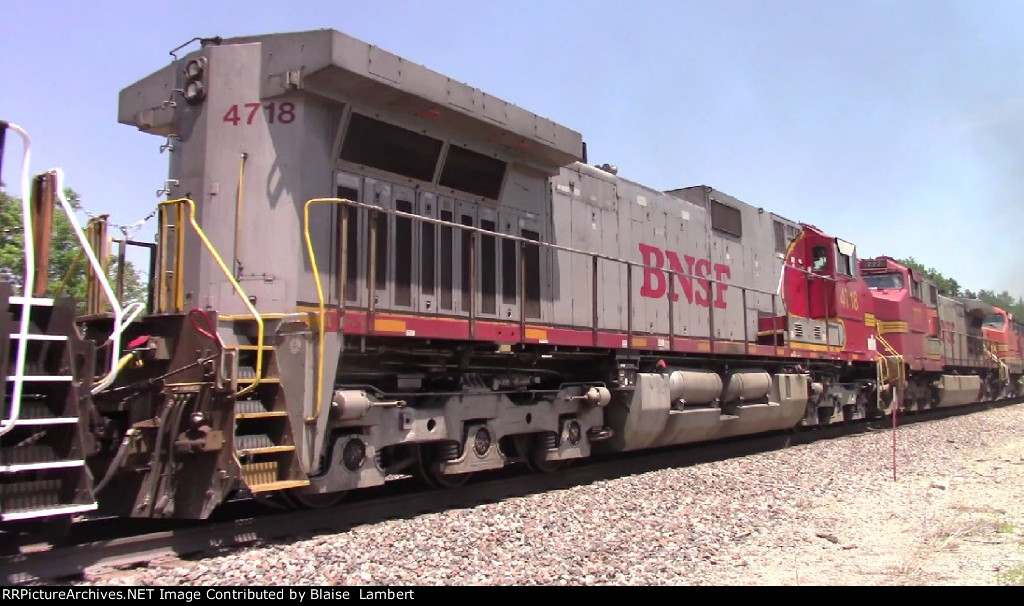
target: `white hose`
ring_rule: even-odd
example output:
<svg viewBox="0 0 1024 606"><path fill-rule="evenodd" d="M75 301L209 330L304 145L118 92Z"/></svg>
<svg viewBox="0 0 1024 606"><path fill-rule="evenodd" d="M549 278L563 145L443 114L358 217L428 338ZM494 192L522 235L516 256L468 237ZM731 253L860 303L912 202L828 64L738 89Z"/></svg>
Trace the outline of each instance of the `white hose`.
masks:
<svg viewBox="0 0 1024 606"><path fill-rule="evenodd" d="M122 308L104 272L101 264L88 242L83 230L78 221L73 208L64 193L63 188L64 177L62 169L56 168L51 171L55 174L57 195L67 217L79 240L92 268L110 304L114 314L114 326L109 339L112 343L112 350L110 358L110 368L106 376L92 390L91 394L96 394L105 389L114 381L117 375L117 368L120 357L121 335L124 329L143 309L143 304L138 302L131 304L126 309Z"/></svg>
<svg viewBox="0 0 1024 606"><path fill-rule="evenodd" d="M9 122L7 127L22 137L24 150L21 177L21 191L23 222L23 239L25 262L25 273L22 291L23 299L18 336L18 343L14 370L10 418L0 421L0 437L15 428L20 416L20 411L23 388L24 370L28 346L28 340L35 272L34 245L32 237L30 189L30 138L22 128ZM1 373L8 369L0 369Z"/></svg>

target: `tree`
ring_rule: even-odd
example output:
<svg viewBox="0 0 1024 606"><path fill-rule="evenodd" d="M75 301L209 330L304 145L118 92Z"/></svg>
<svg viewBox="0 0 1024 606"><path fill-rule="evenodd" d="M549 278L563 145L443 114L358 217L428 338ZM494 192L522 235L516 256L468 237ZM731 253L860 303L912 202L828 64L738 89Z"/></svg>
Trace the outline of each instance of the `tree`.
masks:
<svg viewBox="0 0 1024 606"><path fill-rule="evenodd" d="M939 294L949 297L958 297L962 295L959 283L954 278L947 278L942 274L933 268L926 268L912 257L904 259L896 259L897 262L907 267L915 270L924 275L935 284Z"/></svg>
<svg viewBox="0 0 1024 606"><path fill-rule="evenodd" d="M982 289L978 293L978 298L984 301L1011 313L1017 318L1024 318L1024 301L1020 297L1014 298L1009 292L1005 290L998 294L993 291Z"/></svg>
<svg viewBox="0 0 1024 606"><path fill-rule="evenodd" d="M85 269L89 263L82 251L81 245L63 209L58 203L54 210L46 292L48 296L69 296L76 299L80 311L84 310L87 283ZM24 276L24 236L21 200L0 191L0 280L11 282L20 292ZM122 305L137 301L146 302L146 286L131 261L125 261L125 287ZM117 257L110 255L108 269L108 276L113 286L116 282L117 268ZM65 194L74 209L81 209L79 197L73 190L65 189Z"/></svg>
<svg viewBox="0 0 1024 606"><path fill-rule="evenodd" d="M962 297L968 299L978 299L1012 313L1015 317L1024 318L1024 299L1019 297L1015 298L1006 290L999 293L983 289L976 292L961 288L955 279L947 278L933 268L926 268L912 257L905 259L897 259L898 263L918 271L926 276L935 283L940 294L951 297Z"/></svg>

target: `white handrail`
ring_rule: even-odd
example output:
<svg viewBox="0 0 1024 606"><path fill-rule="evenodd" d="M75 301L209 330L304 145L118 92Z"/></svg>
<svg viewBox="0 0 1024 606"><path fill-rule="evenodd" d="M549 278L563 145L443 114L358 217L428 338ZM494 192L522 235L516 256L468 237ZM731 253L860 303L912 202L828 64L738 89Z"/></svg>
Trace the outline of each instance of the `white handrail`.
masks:
<svg viewBox="0 0 1024 606"><path fill-rule="evenodd" d="M23 300L20 320L16 359L14 370L10 418L0 421L0 436L10 432L19 421L24 378L24 370L27 354L28 340L35 272L33 232L31 222L30 181L30 138L22 128L12 123L8 123L8 128L22 137L24 150L21 177L21 191L23 222L23 244L25 259L25 272L22 292ZM7 369L0 369L6 375Z"/></svg>
<svg viewBox="0 0 1024 606"><path fill-rule="evenodd" d="M66 197L63 188L64 175L62 169L56 167L49 172L55 173L57 196L70 223L75 232L104 292L110 304L114 314L114 326L109 338L112 343L112 350L110 358L110 368L106 376L90 392L95 395L110 385L115 379L118 373L118 365L120 357L121 335L123 330L143 309L143 304L138 302L129 305L127 310L131 310L131 314L126 314L126 309L122 308L111 286L100 262L93 251L75 214L74 209Z"/></svg>
<svg viewBox="0 0 1024 606"><path fill-rule="evenodd" d="M15 124L8 123L8 128L23 138L24 152L21 175L21 195L23 224L24 272L16 359L12 376L11 412L9 418L0 420L0 437L12 430L19 422L24 383L24 370L26 362L35 277L35 244L33 237L31 206L30 138L24 129ZM144 303L137 302L122 308L76 216L75 211L63 191L64 174L62 169L56 168L49 171L55 174L55 187L59 201L101 285L114 313L114 326L110 337L112 348L109 372L90 392L96 394L109 386L115 379L118 373L122 331L144 310ZM8 369L1 369L5 374Z"/></svg>

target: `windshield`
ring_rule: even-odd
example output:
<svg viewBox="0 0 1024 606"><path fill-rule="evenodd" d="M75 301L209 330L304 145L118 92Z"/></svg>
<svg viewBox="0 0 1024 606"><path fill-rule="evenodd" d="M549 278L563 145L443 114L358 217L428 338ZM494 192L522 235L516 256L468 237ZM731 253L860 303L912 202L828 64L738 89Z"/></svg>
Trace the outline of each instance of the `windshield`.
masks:
<svg viewBox="0 0 1024 606"><path fill-rule="evenodd" d="M1000 314L993 314L986 317L983 323L984 327L999 329L1003 328L1005 324L1005 317Z"/></svg>
<svg viewBox="0 0 1024 606"><path fill-rule="evenodd" d="M885 274L864 274L863 278L867 285L871 289L902 289L904 286L903 275L899 273L887 273Z"/></svg>

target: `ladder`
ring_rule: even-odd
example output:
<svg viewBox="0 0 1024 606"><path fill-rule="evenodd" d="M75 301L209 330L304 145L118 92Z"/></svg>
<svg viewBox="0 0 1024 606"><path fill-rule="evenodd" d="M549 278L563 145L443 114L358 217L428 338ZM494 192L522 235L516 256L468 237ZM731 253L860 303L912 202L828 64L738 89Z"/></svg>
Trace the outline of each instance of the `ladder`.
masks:
<svg viewBox="0 0 1024 606"><path fill-rule="evenodd" d="M880 335L875 335L876 339L890 355L881 355L876 358L877 366L876 375L877 383L880 387L887 384L892 383L894 392L893 406L898 410L903 401L903 394L906 384L906 370L903 356Z"/></svg>
<svg viewBox="0 0 1024 606"><path fill-rule="evenodd" d="M983 349L990 360L997 364L998 368L998 375L1000 390L1009 390L1009 381L1010 377L1009 370L1003 359L998 356L995 349L995 344L987 340L983 345ZM998 395L995 397L998 399Z"/></svg>
<svg viewBox="0 0 1024 606"><path fill-rule="evenodd" d="M222 372L230 380L235 396L234 454L238 462L245 487L254 494L309 486L310 481L300 465L274 347L269 343L273 332L269 327L283 318L285 314L259 313L219 253L196 220L196 205L192 199L182 198L158 203L160 253L157 298L157 311L163 313L185 313L184 283L186 246L186 234L191 231L217 265L249 313L238 315L222 315L217 318L216 333L224 351Z"/></svg>
<svg viewBox="0 0 1024 606"><path fill-rule="evenodd" d="M62 172L57 168L30 180L30 139L22 127L0 120L0 162L6 133L9 129L22 138L24 151L20 177L25 271L20 296L9 283L0 283L0 406L0 521L6 522L70 515L97 509L91 474L85 462L88 419L82 415L92 389L104 389L116 373L113 360L110 373L93 387L95 345L80 338L76 326L74 301L46 298L49 243L53 208L58 199L94 269L100 267L62 190ZM142 308L129 315L128 321L115 299L115 334ZM112 349L116 355L120 344L118 338Z"/></svg>
<svg viewBox="0 0 1024 606"><path fill-rule="evenodd" d="M251 493L259 493L297 488L310 485L310 481L301 468L289 416L286 398L274 349L266 337L260 343L255 318L249 315L220 316L220 335L225 350L232 386L238 395L235 405L235 427L234 446L244 482ZM270 327L280 320L283 314L263 314L259 317Z"/></svg>
<svg viewBox="0 0 1024 606"><path fill-rule="evenodd" d="M74 303L67 299L56 304L52 299L15 296L11 285L0 282L0 369L4 374L4 385L0 397L3 419L0 424L4 433L0 437L0 521L7 522L81 513L97 509L91 474L85 464L85 438L88 419L83 417L79 404L81 395L87 391L92 381L91 376L75 376L76 372L91 373L94 347L76 336ZM28 335L15 331L24 317L28 319ZM19 348L23 351L23 364L17 364L16 355ZM83 357L86 362L76 369L75 357Z"/></svg>

